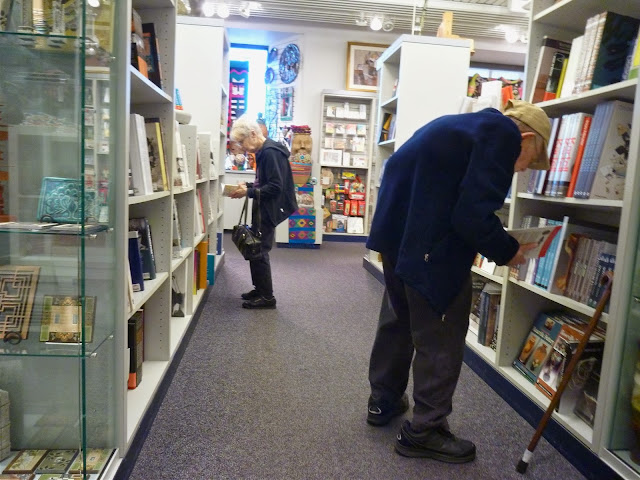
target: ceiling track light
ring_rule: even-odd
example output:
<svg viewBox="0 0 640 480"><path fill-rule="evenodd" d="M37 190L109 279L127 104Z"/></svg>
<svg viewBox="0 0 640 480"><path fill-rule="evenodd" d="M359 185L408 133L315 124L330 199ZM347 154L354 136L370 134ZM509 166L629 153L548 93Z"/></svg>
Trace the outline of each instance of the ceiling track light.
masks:
<svg viewBox="0 0 640 480"><path fill-rule="evenodd" d="M246 4L246 5L240 8L239 12L241 16L245 18L249 18L251 15L251 8L250 4Z"/></svg>
<svg viewBox="0 0 640 480"><path fill-rule="evenodd" d="M371 20L370 24L370 28L375 31L378 31L382 29L383 25L383 19L376 15Z"/></svg>
<svg viewBox="0 0 640 480"><path fill-rule="evenodd" d="M216 7L215 9L215 5L212 1L208 0L210 1L205 1L202 5L202 14L207 17L212 17L215 15Z"/></svg>
<svg viewBox="0 0 640 480"><path fill-rule="evenodd" d="M382 30L385 32L391 32L395 26L393 21L391 20L384 20L382 26Z"/></svg>
<svg viewBox="0 0 640 480"><path fill-rule="evenodd" d="M368 22L366 18L365 19L365 14L364 12L360 12L359 16L355 19L355 24L358 26L363 27L368 25Z"/></svg>
<svg viewBox="0 0 640 480"><path fill-rule="evenodd" d="M224 19L228 18L230 13L229 6L225 3L223 2L218 5L217 12L218 16Z"/></svg>

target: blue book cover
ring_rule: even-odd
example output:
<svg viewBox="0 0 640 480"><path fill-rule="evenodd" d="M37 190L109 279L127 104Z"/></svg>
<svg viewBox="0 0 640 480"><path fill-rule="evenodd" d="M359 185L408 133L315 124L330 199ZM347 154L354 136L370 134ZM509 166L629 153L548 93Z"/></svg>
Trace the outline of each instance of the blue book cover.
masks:
<svg viewBox="0 0 640 480"><path fill-rule="evenodd" d="M619 82L624 79L622 77L624 71L626 60L630 50L634 48L634 41L636 37L640 23L638 19L622 15L610 11L606 13L606 18L602 33L600 44L597 48L597 55L591 83L591 89L597 88Z"/></svg>
<svg viewBox="0 0 640 480"><path fill-rule="evenodd" d="M133 287L133 292L144 291L144 283L142 259L140 251L140 239L137 231L128 231L128 255Z"/></svg>

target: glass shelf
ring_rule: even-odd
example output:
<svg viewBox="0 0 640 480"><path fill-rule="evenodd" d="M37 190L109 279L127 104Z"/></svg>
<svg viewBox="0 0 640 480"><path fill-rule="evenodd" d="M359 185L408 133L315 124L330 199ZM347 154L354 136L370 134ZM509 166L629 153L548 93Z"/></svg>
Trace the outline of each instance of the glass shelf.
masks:
<svg viewBox="0 0 640 480"><path fill-rule="evenodd" d="M9 341L0 345L0 355L5 356L57 357L94 357L98 355L103 346L114 338L114 332L104 334L100 339L85 343L84 348L81 343L67 343L41 342L36 338L38 332L35 332L32 339L31 335L26 339L15 345L11 345Z"/></svg>

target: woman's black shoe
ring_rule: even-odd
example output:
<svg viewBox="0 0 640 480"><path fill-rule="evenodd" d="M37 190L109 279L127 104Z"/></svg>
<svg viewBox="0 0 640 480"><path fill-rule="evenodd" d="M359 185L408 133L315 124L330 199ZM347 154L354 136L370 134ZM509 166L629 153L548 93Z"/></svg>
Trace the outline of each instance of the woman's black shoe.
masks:
<svg viewBox="0 0 640 480"><path fill-rule="evenodd" d="M243 308L252 309L271 309L276 308L276 300L273 296L268 299L264 297L260 296L259 297L243 302L242 305Z"/></svg>

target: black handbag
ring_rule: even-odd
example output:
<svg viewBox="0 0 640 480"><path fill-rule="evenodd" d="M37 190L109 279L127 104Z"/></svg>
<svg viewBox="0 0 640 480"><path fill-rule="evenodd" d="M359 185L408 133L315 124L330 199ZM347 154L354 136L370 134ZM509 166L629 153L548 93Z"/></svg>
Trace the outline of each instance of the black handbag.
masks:
<svg viewBox="0 0 640 480"><path fill-rule="evenodd" d="M245 197L245 200L238 224L233 227L232 234L232 240L240 252L243 256L245 260L254 260L262 257L261 248L261 233L259 229L261 224L260 201L260 197L259 190L256 190L256 196L258 217L255 223L257 231L252 230L247 224L248 202L248 197Z"/></svg>

